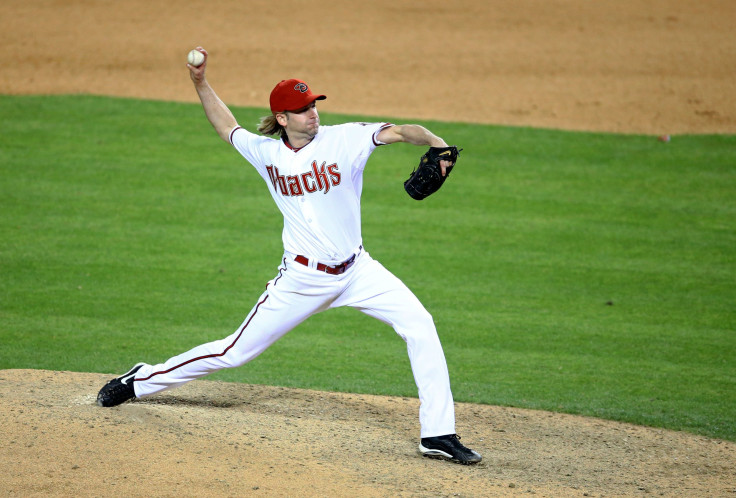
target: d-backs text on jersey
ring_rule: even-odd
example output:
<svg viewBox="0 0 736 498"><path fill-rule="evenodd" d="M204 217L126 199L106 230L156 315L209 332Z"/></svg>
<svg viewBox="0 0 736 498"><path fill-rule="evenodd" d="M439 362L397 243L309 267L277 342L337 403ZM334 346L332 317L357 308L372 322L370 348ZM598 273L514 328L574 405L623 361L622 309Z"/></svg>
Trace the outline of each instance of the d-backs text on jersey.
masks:
<svg viewBox="0 0 736 498"><path fill-rule="evenodd" d="M267 171L276 191L280 191L283 196L301 196L305 193L311 193L322 191L326 194L332 186L340 185L341 177L337 163L327 165L324 161L319 167L316 160L311 163L311 170L299 175L280 175L278 167L271 165L266 166Z"/></svg>

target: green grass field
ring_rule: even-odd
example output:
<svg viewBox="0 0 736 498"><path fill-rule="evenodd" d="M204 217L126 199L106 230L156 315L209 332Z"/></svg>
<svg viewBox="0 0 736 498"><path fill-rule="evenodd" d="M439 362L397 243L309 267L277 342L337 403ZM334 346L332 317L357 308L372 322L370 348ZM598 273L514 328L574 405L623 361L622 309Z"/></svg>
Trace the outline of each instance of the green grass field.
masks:
<svg viewBox="0 0 736 498"><path fill-rule="evenodd" d="M407 144L378 148L367 165L363 198L364 241L369 251L408 284L435 318L448 360L456 400L558 411L680 430L736 441L736 136L675 136L669 144L647 136L584 133L431 122L422 124L464 149L457 169L440 193L420 203L409 199L401 186L423 151ZM0 368L26 368L119 373L136 361L159 362L192 346L230 334L241 322L276 271L281 255L281 218L258 174L210 128L199 105L82 96L34 97L0 96ZM347 308L314 316L246 367L215 373L210 379L354 392L417 396L403 342L386 326ZM234 108L241 125L252 130L263 110ZM324 124L372 118L321 113Z"/></svg>

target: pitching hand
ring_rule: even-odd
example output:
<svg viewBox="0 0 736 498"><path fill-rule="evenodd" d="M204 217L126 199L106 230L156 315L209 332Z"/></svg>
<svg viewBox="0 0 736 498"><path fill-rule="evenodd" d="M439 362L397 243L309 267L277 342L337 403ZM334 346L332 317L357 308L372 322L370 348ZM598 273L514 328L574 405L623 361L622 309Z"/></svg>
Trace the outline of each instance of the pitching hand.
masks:
<svg viewBox="0 0 736 498"><path fill-rule="evenodd" d="M190 72L190 76L193 82L196 84L203 82L205 78L205 70L207 63L208 54L206 50L200 46L195 48L204 55L204 61L201 65L196 67L191 65L187 63L187 67Z"/></svg>

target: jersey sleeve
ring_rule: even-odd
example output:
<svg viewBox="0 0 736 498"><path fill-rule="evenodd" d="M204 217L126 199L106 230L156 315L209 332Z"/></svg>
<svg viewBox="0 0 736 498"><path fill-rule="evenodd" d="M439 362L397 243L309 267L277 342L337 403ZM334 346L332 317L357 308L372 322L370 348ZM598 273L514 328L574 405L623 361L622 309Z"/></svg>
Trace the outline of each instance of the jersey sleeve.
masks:
<svg viewBox="0 0 736 498"><path fill-rule="evenodd" d="M265 157L267 148L272 145L274 139L254 134L237 125L229 134L229 141L241 155L257 169L262 176L266 174L265 169L265 164L267 160Z"/></svg>
<svg viewBox="0 0 736 498"><path fill-rule="evenodd" d="M355 155L353 164L359 169L363 169L367 160L370 155L378 146L385 145L385 143L378 141L377 136L380 131L393 125L389 123L348 123L343 126L343 131L346 142L352 147Z"/></svg>

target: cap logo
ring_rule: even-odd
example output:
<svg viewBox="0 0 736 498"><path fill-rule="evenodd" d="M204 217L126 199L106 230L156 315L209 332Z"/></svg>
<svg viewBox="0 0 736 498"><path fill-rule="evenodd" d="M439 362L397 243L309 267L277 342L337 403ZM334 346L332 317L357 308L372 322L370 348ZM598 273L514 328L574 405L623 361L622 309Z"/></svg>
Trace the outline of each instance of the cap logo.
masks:
<svg viewBox="0 0 736 498"><path fill-rule="evenodd" d="M308 87L305 83L299 82L301 83L297 83L294 87L294 90L298 91L301 93L305 93L308 91Z"/></svg>

